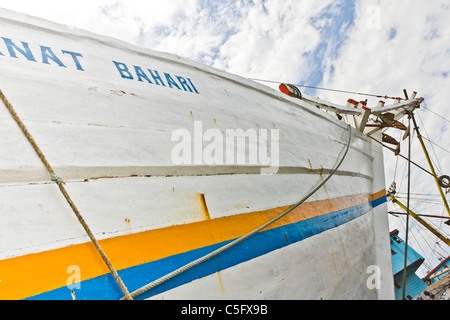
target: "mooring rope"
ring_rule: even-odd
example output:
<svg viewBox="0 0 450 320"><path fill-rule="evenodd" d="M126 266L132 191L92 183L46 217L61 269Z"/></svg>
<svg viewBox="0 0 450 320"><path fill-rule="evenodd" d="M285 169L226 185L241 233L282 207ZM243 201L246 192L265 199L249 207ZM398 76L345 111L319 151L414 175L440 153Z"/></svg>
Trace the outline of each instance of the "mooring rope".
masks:
<svg viewBox="0 0 450 320"><path fill-rule="evenodd" d="M105 263L123 292L126 300L132 300L131 296L123 282L103 250L92 232L68 193L64 186L64 181L57 175L32 136L29 132L11 104L0 89L0 98L16 122L44 165L51 176L51 180L57 184L61 192L86 232Z"/></svg>
<svg viewBox="0 0 450 320"><path fill-rule="evenodd" d="M349 132L348 141L346 145L344 154L328 177L324 180L310 192L298 202L278 216L254 230L249 233L214 251L182 267L150 283L132 292L131 295L134 298L180 274L197 265L198 265L227 250L250 237L266 228L280 219L298 207L314 194L324 185L328 182L328 181L337 171L346 157L350 146L352 134L351 126L349 124L347 128Z"/></svg>

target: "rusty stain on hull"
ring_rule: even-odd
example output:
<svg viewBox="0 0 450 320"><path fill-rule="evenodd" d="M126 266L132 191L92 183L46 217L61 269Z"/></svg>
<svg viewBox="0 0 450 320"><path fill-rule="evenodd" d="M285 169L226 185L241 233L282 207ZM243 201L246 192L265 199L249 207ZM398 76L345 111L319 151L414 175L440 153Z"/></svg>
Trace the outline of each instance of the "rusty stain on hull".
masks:
<svg viewBox="0 0 450 320"><path fill-rule="evenodd" d="M200 201L202 205L203 211L204 214L206 219L204 220L211 220L211 219L208 208L206 202L204 194L199 194Z"/></svg>
<svg viewBox="0 0 450 320"><path fill-rule="evenodd" d="M126 230L127 234L130 234L132 230L131 223L130 219L126 218L124 221L126 226Z"/></svg>
<svg viewBox="0 0 450 320"><path fill-rule="evenodd" d="M199 221L211 220L211 218L204 194L200 193L195 193L177 192L172 188L174 198L173 198L177 205L177 219L184 222L182 223L187 223Z"/></svg>
<svg viewBox="0 0 450 320"><path fill-rule="evenodd" d="M324 181L323 174L324 169L322 165L320 166L321 170L320 168L320 172L319 174L322 181ZM326 185L324 185L323 188L325 192L328 199L331 199L327 189Z"/></svg>
<svg viewBox="0 0 450 320"><path fill-rule="evenodd" d="M221 292L222 298L225 298L225 290L220 270L219 272L218 270L217 274L219 282L219 284Z"/></svg>

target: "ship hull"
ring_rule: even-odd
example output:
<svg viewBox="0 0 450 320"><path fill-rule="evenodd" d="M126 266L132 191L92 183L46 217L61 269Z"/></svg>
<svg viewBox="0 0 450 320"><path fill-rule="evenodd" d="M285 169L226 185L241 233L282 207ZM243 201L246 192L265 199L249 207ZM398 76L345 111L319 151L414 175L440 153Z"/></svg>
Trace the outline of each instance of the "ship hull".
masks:
<svg viewBox="0 0 450 320"><path fill-rule="evenodd" d="M248 80L181 58L140 48L119 41L1 10L3 42L0 47L2 71L0 87L5 97L0 109L0 148L6 156L1 159L0 299L121 299L124 294L56 184L6 106L11 104L54 170L127 289L131 292L247 234L287 210L330 175L344 152L350 134L350 148L340 168L328 182L301 205L263 230L212 258L135 297L142 299L390 299L393 293L390 259L382 149L363 134L319 109ZM253 161L250 143L242 149L226 142L230 139L228 130L241 130L258 138L256 158L270 161ZM208 144L212 133L218 142L222 134L222 144ZM374 286L372 266L378 267Z"/></svg>

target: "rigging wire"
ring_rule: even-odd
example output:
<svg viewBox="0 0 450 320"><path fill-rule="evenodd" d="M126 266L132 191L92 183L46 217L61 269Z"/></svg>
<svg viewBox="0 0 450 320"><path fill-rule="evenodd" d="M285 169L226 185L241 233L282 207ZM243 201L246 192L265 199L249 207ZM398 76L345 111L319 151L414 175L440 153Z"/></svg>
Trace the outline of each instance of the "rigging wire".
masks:
<svg viewBox="0 0 450 320"><path fill-rule="evenodd" d="M442 200L439 195L425 195L415 194L417 195L411 194L411 199L413 199L419 202L430 203L437 203L442 204ZM403 193L399 192L395 194L399 197L397 198L403 198L403 199L407 196L406 193Z"/></svg>
<svg viewBox="0 0 450 320"><path fill-rule="evenodd" d="M434 256L438 255L442 258L448 257L448 253L445 246L441 246L439 239L435 238L419 223L414 220L411 220L411 229L416 229L420 231L416 232L410 232L411 237L414 239L415 243L419 248L422 256L426 258L423 266L431 271L434 268L427 261L433 261ZM406 217L402 216L397 216L399 219L405 233L406 235L405 221ZM434 223L430 222L430 218L425 220L436 229L437 227ZM420 214L420 212L416 207L411 206L413 211ZM444 236L449 237L449 235L441 229L441 232ZM424 249L423 245L424 245L429 249L427 250ZM419 242L418 236L423 240ZM435 249L437 245L440 250ZM430 253L427 256L427 251ZM443 218L441 221L441 226L442 224ZM398 206L395 203L394 206ZM442 251L443 253L439 252Z"/></svg>
<svg viewBox="0 0 450 320"><path fill-rule="evenodd" d="M396 97L392 97L385 95L380 95L368 93L364 93L353 91L344 90L321 87L307 85L297 84L293 84L294 86L313 89L320 90L335 92L342 93L353 94L357 95L373 97L385 99L396 99L405 100L407 99ZM265 82L272 83L276 83L278 84L283 82L277 81L263 79L249 78L248 77L249 80Z"/></svg>
<svg viewBox="0 0 450 320"><path fill-rule="evenodd" d="M426 257L425 261L423 262L427 261L427 263L428 267L430 264L428 261L432 261L431 258L433 254L433 250L431 244L426 240L425 235L429 236L427 232L420 232L420 231L416 233L411 232L411 235L414 239L417 245L420 249L423 255L425 256L426 250L423 249L422 244L426 244L429 249L431 250L430 253L430 257ZM413 226L418 229L423 231L423 230L419 225L421 224L414 222L416 221L411 221ZM419 241L417 235L419 235L423 241Z"/></svg>
<svg viewBox="0 0 450 320"><path fill-rule="evenodd" d="M443 116L428 108L422 105L421 107L422 107L427 110L441 118L446 121L450 123L450 120L447 119Z"/></svg>
<svg viewBox="0 0 450 320"><path fill-rule="evenodd" d="M441 246L438 238L436 236L436 239L434 239L434 244L431 253L430 260L428 261L433 261L433 260L435 256L439 260L443 258L445 258L443 254L436 249L436 247L438 247L446 254L446 258L448 256L447 251ZM448 236L449 235L443 232L443 233L447 238ZM440 227L441 229L442 223L444 221L441 221L439 229ZM441 257L437 257L438 255ZM444 208L443 209L444 211Z"/></svg>
<svg viewBox="0 0 450 320"><path fill-rule="evenodd" d="M440 197L440 195L438 194L422 193L411 193L409 194L418 196L433 197ZM405 194L407 193L397 192L396 191L397 196L399 194Z"/></svg>
<svg viewBox="0 0 450 320"><path fill-rule="evenodd" d="M438 256L443 256L441 252L438 252L437 247L443 249L439 242L438 237L434 238L426 232L425 233L420 231L424 227L413 221L409 222L409 211L412 207L410 204L411 199L410 186L410 162L411 164L410 153L408 154L408 193L406 194L408 203L407 209L406 224L403 225L406 234L405 245L405 270L406 268L406 264L408 253L407 254L408 246L408 237L411 236L412 238L423 253L423 256L427 257L423 266L431 270L432 268L428 262L434 261L433 259ZM428 201L422 197L412 197L418 202L427 202L433 204L432 206L437 204L433 201ZM435 229L441 230L443 221L441 219L439 227L431 221L426 221ZM403 293L403 300L405 297L405 287L406 285L405 272L404 270ZM421 244L425 244L430 250L425 251ZM442 168L438 160L437 166L442 173ZM418 231L417 237L415 233L410 231L417 228ZM409 152L411 147L411 136L409 136ZM402 184L406 167L406 164L400 185ZM427 140L430 140L428 133L425 128ZM432 148L435 157L437 158L436 152L434 148ZM398 162L397 160L395 171L396 176ZM425 127L421 118L420 119L424 128ZM419 241L418 237L419 237L423 240ZM444 232L441 233L448 237ZM425 238L426 235L429 239ZM428 254L424 254L428 251ZM401 221L403 221L402 217Z"/></svg>
<svg viewBox="0 0 450 320"><path fill-rule="evenodd" d="M443 172L442 168L439 162L439 159L436 154L435 150L433 146L433 144L431 144L431 148L433 152L435 157L436 157L437 166L441 174ZM425 126L421 118L419 113L417 113L420 121L422 125L426 135L427 140L431 142L431 139L430 141L429 136ZM431 157L430 158L431 160ZM436 163L435 164L436 166Z"/></svg>
<svg viewBox="0 0 450 320"><path fill-rule="evenodd" d="M330 91L334 92L352 94L366 96L380 98L385 99L408 100L405 98L395 97L391 97L386 95L382 95L370 93L363 93L355 91L337 89L321 87L301 84L293 84L298 87L309 88L319 90ZM274 83L278 84L283 82L277 81L264 79L252 78L247 78L250 80L270 83ZM450 121L443 116L432 110L428 108L423 105L420 106L433 113L446 121L450 123ZM426 140L447 152L450 153L450 151L442 147L431 141L428 136ZM415 132L413 129L413 136Z"/></svg>
<svg viewBox="0 0 450 320"><path fill-rule="evenodd" d="M298 207L306 201L328 182L338 170L344 161L350 148L352 133L352 127L348 124L347 129L349 137L346 145L344 148L342 156L330 174L318 185L305 196L301 200L279 215L271 220L245 235L236 239L206 255L191 262L152 282L147 284L132 292L131 295L133 298L142 294L166 281L167 281L188 270L216 256L247 239L257 233L265 229L269 226L282 218Z"/></svg>
<svg viewBox="0 0 450 320"><path fill-rule="evenodd" d="M320 90L335 92L340 93L353 94L357 95L373 97L385 99L407 100L408 99L397 97L391 97L386 95L382 95L370 93L363 93L354 91L338 89L328 88L308 85L300 84L294 84L295 86L300 87L313 89ZM263 79L251 78L247 78L250 80L270 83L274 83L279 84L284 82L282 81L278 81ZM423 105L421 105L421 107L446 121L450 123L450 120L446 118L438 113L428 108Z"/></svg>
<svg viewBox="0 0 450 320"><path fill-rule="evenodd" d="M431 261L434 254L432 245L434 244L434 239L432 239L428 232L424 229L422 225L415 221L411 219L411 229L416 229L420 231L416 232L410 232L410 236L414 239L414 246L416 246L420 249L421 255L425 257L424 266L425 267L431 270L432 268L429 261ZM406 217L402 217L402 225L405 233L406 233L405 222ZM423 240L419 242L418 236ZM423 249L424 244L428 250ZM429 253L427 256L427 250ZM424 230L425 232L420 232Z"/></svg>
<svg viewBox="0 0 450 320"><path fill-rule="evenodd" d="M450 154L450 151L439 145L428 139L424 137L423 138L428 141L432 144L438 147L446 152Z"/></svg>
<svg viewBox="0 0 450 320"><path fill-rule="evenodd" d="M396 161L394 175L394 180L392 181L396 181L397 170L398 168L399 158L401 157L396 157ZM398 141L401 141L402 136L402 132L400 130L399 134L400 136ZM402 120L402 124L404 125L404 117Z"/></svg>

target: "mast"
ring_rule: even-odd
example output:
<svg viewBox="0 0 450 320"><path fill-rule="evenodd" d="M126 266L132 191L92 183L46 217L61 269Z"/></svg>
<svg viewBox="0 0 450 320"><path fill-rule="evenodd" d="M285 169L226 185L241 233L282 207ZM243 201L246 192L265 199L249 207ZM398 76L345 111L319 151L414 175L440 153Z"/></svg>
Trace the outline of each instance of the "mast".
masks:
<svg viewBox="0 0 450 320"><path fill-rule="evenodd" d="M427 229L435 235L442 241L450 247L450 239L447 238L438 231L435 229L423 219L420 216L420 215L411 210L409 210L409 215L410 215ZM389 194L391 202L395 204L396 204L402 208L403 210L408 211L408 207L393 195Z"/></svg>
<svg viewBox="0 0 450 320"><path fill-rule="evenodd" d="M409 229L410 204L410 197L411 169L411 141L410 126L409 124L408 129L408 182L407 189L408 187L407 194L407 212L406 227L405 250L404 264L403 279L403 285L402 300L406 300L406 289L407 267L408 251ZM408 119L410 125L412 112L408 112Z"/></svg>
<svg viewBox="0 0 450 320"><path fill-rule="evenodd" d="M413 114L412 113L412 118L415 129L419 140L425 155L431 171L434 178L440 194L447 212L450 217L450 209L447 201L441 186L439 182L439 178L437 176L433 166L427 150L424 143L415 119Z"/></svg>

